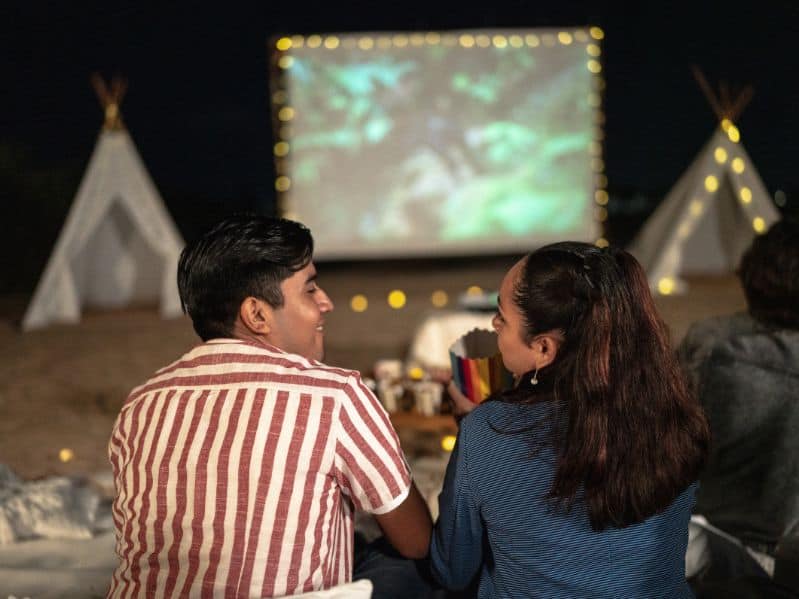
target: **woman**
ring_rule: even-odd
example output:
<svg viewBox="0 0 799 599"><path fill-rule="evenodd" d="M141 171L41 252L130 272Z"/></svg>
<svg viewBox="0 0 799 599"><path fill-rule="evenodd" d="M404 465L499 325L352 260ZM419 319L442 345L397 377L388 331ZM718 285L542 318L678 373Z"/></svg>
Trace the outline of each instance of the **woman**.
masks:
<svg viewBox="0 0 799 599"><path fill-rule="evenodd" d="M666 326L658 316L641 267L629 253L575 242L563 242L543 247L518 262L505 276L499 292L499 309L493 321L503 362L517 379L516 387L485 402L463 419L439 500L440 513L431 544L431 563L435 577L447 588L465 588L479 572L479 597L692 597L684 576L684 555L697 478L709 445L709 430L703 412L689 392L669 344ZM449 390L457 406L469 406L468 400L451 384Z"/></svg>

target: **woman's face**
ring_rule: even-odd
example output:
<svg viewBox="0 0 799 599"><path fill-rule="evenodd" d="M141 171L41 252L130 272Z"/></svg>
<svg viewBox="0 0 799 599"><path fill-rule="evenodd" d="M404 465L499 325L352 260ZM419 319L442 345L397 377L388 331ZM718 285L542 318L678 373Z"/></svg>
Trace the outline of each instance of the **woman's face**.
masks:
<svg viewBox="0 0 799 599"><path fill-rule="evenodd" d="M504 277L499 291L498 310L493 320L493 326L498 336L498 346L505 366L514 376L518 377L535 368L535 353L532 346L525 341L525 333L523 316L514 301L514 289L524 266L525 259L522 259L513 266Z"/></svg>

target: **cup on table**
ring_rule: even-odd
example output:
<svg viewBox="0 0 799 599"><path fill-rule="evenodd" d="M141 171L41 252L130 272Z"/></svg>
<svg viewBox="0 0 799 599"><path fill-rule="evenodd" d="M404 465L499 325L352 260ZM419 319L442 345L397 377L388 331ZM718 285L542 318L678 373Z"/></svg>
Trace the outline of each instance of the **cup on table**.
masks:
<svg viewBox="0 0 799 599"><path fill-rule="evenodd" d="M422 415L427 416L431 416L440 413L443 389L443 385L435 381L420 381L412 385L412 390L414 397L416 411Z"/></svg>

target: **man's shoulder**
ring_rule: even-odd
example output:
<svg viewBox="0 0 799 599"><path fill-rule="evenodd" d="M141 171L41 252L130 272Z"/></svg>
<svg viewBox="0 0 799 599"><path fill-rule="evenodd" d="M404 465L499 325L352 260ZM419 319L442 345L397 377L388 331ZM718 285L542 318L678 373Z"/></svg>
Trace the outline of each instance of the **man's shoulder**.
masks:
<svg viewBox="0 0 799 599"><path fill-rule="evenodd" d="M361 375L356 371L334 367L271 347L234 339L214 339L196 346L170 364L160 369L148 380L131 391L128 400L156 389L183 387L206 387L220 385L237 385L251 387L272 387L284 385L292 388L325 389L333 391L358 383Z"/></svg>

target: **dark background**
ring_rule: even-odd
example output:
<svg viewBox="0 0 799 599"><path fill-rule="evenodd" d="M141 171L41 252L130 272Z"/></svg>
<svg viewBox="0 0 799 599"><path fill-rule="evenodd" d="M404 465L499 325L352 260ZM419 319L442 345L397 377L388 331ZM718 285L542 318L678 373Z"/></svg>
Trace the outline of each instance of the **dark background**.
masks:
<svg viewBox="0 0 799 599"><path fill-rule="evenodd" d="M124 75L131 85L121 108L126 124L179 229L187 240L225 213L243 209L274 212L272 140L267 68L268 40L279 34L322 32L598 25L603 28L606 130L604 154L611 196L608 236L623 245L710 137L717 120L689 70L699 64L712 84L725 80L733 90L752 84L756 95L738 122L743 143L771 193L785 192L785 211L795 211L799 202L799 170L796 166L798 126L799 4L791 1L729 2L569 2L495 1L478 3L377 1L218 3L4 2L0 12L0 293L31 291L56 239L102 125L102 113L88 79L92 72Z"/></svg>

